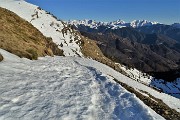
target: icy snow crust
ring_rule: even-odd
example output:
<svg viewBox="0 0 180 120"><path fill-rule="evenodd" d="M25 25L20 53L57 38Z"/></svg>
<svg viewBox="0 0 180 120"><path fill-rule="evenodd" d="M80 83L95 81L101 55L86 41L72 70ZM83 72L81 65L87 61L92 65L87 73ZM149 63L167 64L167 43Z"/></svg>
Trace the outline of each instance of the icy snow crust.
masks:
<svg viewBox="0 0 180 120"><path fill-rule="evenodd" d="M67 29L67 33L62 33L62 29L67 27L67 24L64 24L62 21L58 20L49 13L43 10L42 10L36 6L26 2L22 0L0 0L0 7L6 8L7 9L15 13L21 17L29 22L47 37L51 37L53 41L54 42L58 45L63 45L63 47L59 46L60 49L63 49L65 56L83 56L81 52L79 44L77 42L80 37L74 33L73 33L72 29L68 30Z"/></svg>
<svg viewBox="0 0 180 120"><path fill-rule="evenodd" d="M92 67L88 67L80 64L81 63L86 64L86 62L93 64L92 60L84 59L80 58L66 57L50 57L40 58L36 61L31 61L27 59L21 59L16 56L9 53L1 49L0 48L0 53L4 56L4 61L0 62L0 119L13 120L17 119L36 120L42 119L44 120L48 119L75 120L114 120L118 119L125 120L150 120L157 119L159 120L163 118L157 114L141 102L141 101L118 84L113 81L113 78L100 72L100 71Z"/></svg>

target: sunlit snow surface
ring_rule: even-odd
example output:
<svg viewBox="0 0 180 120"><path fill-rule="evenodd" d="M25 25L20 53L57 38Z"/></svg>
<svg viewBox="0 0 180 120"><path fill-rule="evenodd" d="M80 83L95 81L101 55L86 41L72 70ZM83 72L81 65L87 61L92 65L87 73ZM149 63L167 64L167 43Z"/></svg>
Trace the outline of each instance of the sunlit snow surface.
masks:
<svg viewBox="0 0 180 120"><path fill-rule="evenodd" d="M88 67L78 64L86 60L78 58L68 57L49 57L41 58L36 61L32 61L25 59L21 59L16 56L9 53L5 51L0 49L0 53L5 57L4 61L0 62L0 119L4 120L5 119L9 120L20 119L26 120L53 119L60 119L64 120L68 119L75 120L113 120L119 119L124 120L140 120L163 119L162 117L157 114L145 105L137 98L132 94L128 92L118 84L113 81L113 78L102 73L96 69L92 67Z"/></svg>
<svg viewBox="0 0 180 120"><path fill-rule="evenodd" d="M6 8L7 9L15 13L24 19L29 22L40 31L43 35L47 37L51 37L54 43L56 43L59 47L61 49L64 51L65 56L83 56L80 49L80 46L77 41L80 39L80 36L76 35L72 30L72 29L67 30L67 33L64 33L61 31L67 27L67 24L65 24L60 20L58 20L54 17L50 13L40 9L38 6L30 4L23 0L0 0L0 7ZM62 43L63 47L60 46L61 45Z"/></svg>

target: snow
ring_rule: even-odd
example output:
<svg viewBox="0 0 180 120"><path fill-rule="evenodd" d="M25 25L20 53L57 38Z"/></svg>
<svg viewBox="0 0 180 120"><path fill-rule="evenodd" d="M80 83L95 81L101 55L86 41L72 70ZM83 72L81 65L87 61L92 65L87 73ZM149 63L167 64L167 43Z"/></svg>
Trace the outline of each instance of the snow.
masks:
<svg viewBox="0 0 180 120"><path fill-rule="evenodd" d="M84 20L70 20L66 22L67 21L64 21L68 24L75 25L77 27L79 26L77 25L82 25L89 26L91 28L97 29L98 27L103 25L107 25L107 22L97 22L94 20L90 20L86 19Z"/></svg>
<svg viewBox="0 0 180 120"><path fill-rule="evenodd" d="M129 68L125 67L127 66L119 65L121 69L125 71L128 74L130 78L136 80L136 81L146 85L157 89L160 90L165 93L175 97L178 98L180 98L180 80L177 78L178 79L173 82L168 82L164 80L160 79L155 79L151 76L140 71L134 68L127 69Z"/></svg>
<svg viewBox="0 0 180 120"><path fill-rule="evenodd" d="M152 79L151 83L150 84L150 85L155 87L161 90L165 93L169 94L180 99L180 81L178 77L176 80L172 82L168 82L162 79Z"/></svg>
<svg viewBox="0 0 180 120"><path fill-rule="evenodd" d="M22 0L0 0L0 6L4 8L8 9L14 12L23 18L31 23L46 36L48 37L52 37L53 41L58 45L60 49L63 49L65 56L79 56L83 57L80 46L77 42L80 40L80 36L75 33L72 29L67 30L67 33L62 33L63 29L67 28L67 24L63 23L60 19L59 21L46 11L42 10L36 6L28 3ZM112 29L121 28L121 27L125 27L130 24L123 21L124 20L119 20L111 22L97 22L93 20L82 20L76 21L78 20L74 20L69 22L72 24L83 24L92 28L96 28L101 25L106 25L111 26ZM178 86L174 87L173 88L174 84L170 84L172 86L169 91L168 85L164 86L158 82L154 83L150 85L155 85L159 88L163 89L164 92L169 93L178 93L179 86L178 88ZM141 25L140 26L157 24L159 23L142 20L136 20L132 22L131 23L136 26L134 27ZM152 80L150 80L146 78L144 78L139 81L150 84L148 83ZM172 94L175 96L180 98L180 94ZM138 71L133 72L134 76L138 76L135 74L139 72Z"/></svg>
<svg viewBox="0 0 180 120"><path fill-rule="evenodd" d="M49 13L39 8L38 7L38 6L28 3L23 0L0 0L0 7L6 8L7 9L15 13L29 22L47 37L51 37L53 41L54 42L58 45L64 44L63 45L63 47L59 46L59 48L63 50L66 57L67 56L83 56L83 54L81 52L80 46L77 42L80 38L80 36L75 33L72 29L67 30L67 33L62 33L62 30L66 28L67 28L67 24L66 24L60 20L58 20Z"/></svg>
<svg viewBox="0 0 180 120"><path fill-rule="evenodd" d="M150 26L155 25L160 23L156 22L153 22L145 20L132 20L134 21L130 22L130 26L134 28L137 28L145 26Z"/></svg>
<svg viewBox="0 0 180 120"><path fill-rule="evenodd" d="M152 120L159 120L164 119L153 111L135 96L134 94L130 93L118 84L113 81L113 78L102 72L89 64L94 64L99 66L103 66L104 65L94 61L86 59L73 57L48 57L40 58L36 61L31 61L27 59L22 59L5 51L0 48L0 53L3 55L4 59L0 64L0 119L12 120L17 119L35 120L44 119L61 119L65 120L74 119L78 120L82 119L86 120L110 120L114 119L131 120L145 120L143 119ZM110 71L109 67L106 71Z"/></svg>
<svg viewBox="0 0 180 120"><path fill-rule="evenodd" d="M81 64L86 66L90 66L93 67L107 75L113 76L116 79L134 88L138 90L144 91L148 93L156 98L160 99L161 100L170 107L174 109L179 112L180 112L180 99L174 97L169 95L162 92L159 92L146 85L132 79L122 74L107 66L103 64L93 60L85 60L84 58L83 62L81 59ZM79 60L79 58L75 58L77 59L78 62Z"/></svg>
<svg viewBox="0 0 180 120"><path fill-rule="evenodd" d="M107 27L112 29L116 29L124 27L129 27L136 28L145 26L149 26L157 24L160 24L157 22L153 22L145 20L135 20L129 23L126 22L122 20L119 20L111 22L98 22L94 20L90 20L84 19L86 20L71 20L67 21L68 24L75 25L77 28L80 25L84 25L89 27L92 28L96 29L101 26L107 26Z"/></svg>
<svg viewBox="0 0 180 120"><path fill-rule="evenodd" d="M126 72L129 76L130 78L135 79L135 80L143 83L149 85L150 84L153 77L152 76L148 76L147 74L147 76L143 76L143 73L138 70L134 68L130 68L129 70L126 66L121 65L120 68Z"/></svg>
<svg viewBox="0 0 180 120"><path fill-rule="evenodd" d="M41 58L35 62L24 58L22 59L5 51L0 49L0 52L5 59L0 64L0 119L68 119L106 119L136 119L164 119L152 110L141 102L140 100L113 81L113 77L139 90L143 90L164 101L168 105L180 112L180 100L172 97L166 94L160 93L119 73L108 67L102 64L92 60L73 57L49 57ZM64 50L65 56L83 56L79 43L78 45L78 40L80 40L80 36L71 29L64 30L68 32L63 34L62 30L68 28L67 24L60 20L58 20L50 14L34 5L28 3L23 0L0 0L0 6L14 12L21 17L28 21L47 37L52 37L53 41L59 46L59 48ZM80 24L88 25L92 28L96 28L101 25L107 25L113 29L124 27L130 24L120 20L109 23L105 22L98 22L91 20L86 20ZM168 91L169 86L174 89L174 91L178 92L178 88L173 88L172 84L167 83L167 87L162 85L162 89ZM138 26L149 25L148 21L137 21ZM136 77L137 77L139 72L137 70L127 71ZM143 78L140 81L148 84L152 81ZM156 86L161 86L161 83L155 82ZM179 85L179 80L175 84ZM77 24L77 21L73 22Z"/></svg>

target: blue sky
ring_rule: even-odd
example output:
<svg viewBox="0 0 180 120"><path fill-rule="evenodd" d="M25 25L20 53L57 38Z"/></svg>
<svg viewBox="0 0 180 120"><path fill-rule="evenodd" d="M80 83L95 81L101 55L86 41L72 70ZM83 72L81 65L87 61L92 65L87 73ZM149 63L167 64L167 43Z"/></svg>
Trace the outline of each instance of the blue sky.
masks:
<svg viewBox="0 0 180 120"><path fill-rule="evenodd" d="M49 11L59 18L64 20L75 19L91 19L99 21L112 21L116 20L121 19L127 22L137 19L143 20L144 19L152 21L157 21L162 23L171 24L175 22L176 22L180 23L180 0L26 0L29 2L33 4L37 5L46 10Z"/></svg>

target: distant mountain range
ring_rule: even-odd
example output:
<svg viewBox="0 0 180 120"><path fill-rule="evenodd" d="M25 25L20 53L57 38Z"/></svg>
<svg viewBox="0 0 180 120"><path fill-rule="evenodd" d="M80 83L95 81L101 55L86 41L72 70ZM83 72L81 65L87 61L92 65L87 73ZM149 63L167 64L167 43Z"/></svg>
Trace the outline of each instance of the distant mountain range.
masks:
<svg viewBox="0 0 180 120"><path fill-rule="evenodd" d="M90 26L88 27L97 29L100 26L107 26L107 27L112 29L116 29L124 27L128 27L137 28L146 26L150 26L159 24L163 24L158 22L153 22L145 20L132 20L134 21L130 22L129 23L124 21L120 19L116 21L110 22L99 22L94 20L90 20L84 19L86 20L71 20L67 21L68 24L72 24L76 26L76 27L80 25ZM175 23L170 26L172 26L178 28L180 28L180 24L179 23Z"/></svg>
<svg viewBox="0 0 180 120"><path fill-rule="evenodd" d="M75 28L81 32L81 34L89 38L97 41L98 45L105 56L119 63L125 64L127 66L134 67L141 71L150 73L159 72L167 72L173 70L177 70L178 75L175 76L180 76L179 72L180 64L180 32L179 23L177 23L170 25L161 24L157 22L152 22L145 20L137 20L127 23L121 20L116 21L107 23L108 22L96 22L92 20L84 20L80 21L75 20L67 22Z"/></svg>

